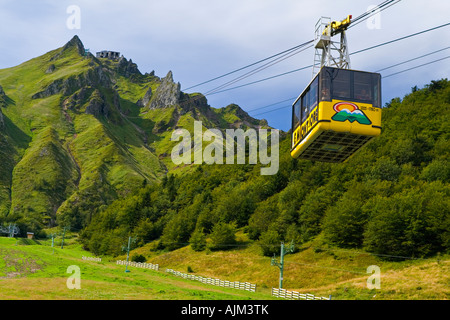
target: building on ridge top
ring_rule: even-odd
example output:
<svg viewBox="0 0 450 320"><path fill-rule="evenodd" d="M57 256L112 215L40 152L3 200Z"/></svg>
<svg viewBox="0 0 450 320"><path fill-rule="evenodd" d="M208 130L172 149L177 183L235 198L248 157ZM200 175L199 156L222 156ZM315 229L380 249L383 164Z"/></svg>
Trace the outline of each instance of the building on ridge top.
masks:
<svg viewBox="0 0 450 320"><path fill-rule="evenodd" d="M119 59L120 55L120 52L111 51L103 50L104 51L97 52L96 55L97 58L104 58L113 59L111 60Z"/></svg>

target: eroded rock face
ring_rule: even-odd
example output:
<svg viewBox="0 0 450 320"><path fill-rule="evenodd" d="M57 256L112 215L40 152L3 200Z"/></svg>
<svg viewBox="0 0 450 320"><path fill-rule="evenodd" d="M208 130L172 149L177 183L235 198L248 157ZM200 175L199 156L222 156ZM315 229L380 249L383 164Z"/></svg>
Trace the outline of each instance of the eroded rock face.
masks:
<svg viewBox="0 0 450 320"><path fill-rule="evenodd" d="M55 66L56 65L52 64L46 69L45 73L48 74L50 74L54 72L55 70Z"/></svg>
<svg viewBox="0 0 450 320"><path fill-rule="evenodd" d="M134 74L140 75L141 73L138 68L137 64L133 63L132 59L128 60L122 56L119 60L118 66L118 70L120 74L124 75L125 77L129 77Z"/></svg>
<svg viewBox="0 0 450 320"><path fill-rule="evenodd" d="M138 101L137 100L137 105L139 105L141 107L146 107L149 103L151 99L153 93L151 87L150 87L145 94L143 98Z"/></svg>
<svg viewBox="0 0 450 320"><path fill-rule="evenodd" d="M174 83L173 78L172 72L170 70L166 77L162 79L162 83L157 89L154 94L149 105L150 110L151 109L164 108L176 105L179 103L181 92L181 88L180 83Z"/></svg>
<svg viewBox="0 0 450 320"><path fill-rule="evenodd" d="M53 95L61 93L66 96L69 95L83 87L88 86L100 86L108 88L111 87L111 81L107 71L100 66L93 68L91 68L86 72L82 74L64 79L57 79L48 85L44 90L37 93L32 96L33 99L45 98Z"/></svg>
<svg viewBox="0 0 450 320"><path fill-rule="evenodd" d="M105 99L99 90L95 89L90 98L89 103L87 107L85 112L88 114L94 115L95 117L99 117L103 115L103 116L108 117L110 112L108 105L105 100Z"/></svg>

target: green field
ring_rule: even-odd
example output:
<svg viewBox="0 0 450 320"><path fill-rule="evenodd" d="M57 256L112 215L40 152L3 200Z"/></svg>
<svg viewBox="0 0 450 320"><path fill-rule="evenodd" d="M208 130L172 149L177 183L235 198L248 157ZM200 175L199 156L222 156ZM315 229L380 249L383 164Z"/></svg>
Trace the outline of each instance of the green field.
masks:
<svg viewBox="0 0 450 320"><path fill-rule="evenodd" d="M76 244L70 244L61 249L58 242L52 249L50 240L36 242L20 239L0 237L0 299L51 300L76 300L80 299L97 300L133 300L137 299L166 300L196 300L200 299L213 300L268 299L272 298L264 293L256 293L240 290L207 285L195 281L182 279L168 274L162 270L158 271L129 267L130 272L125 274L125 266L117 265L114 259L103 258L101 262L82 260L82 256L92 256L87 252L83 250ZM67 267L77 265L81 271L81 289L69 289L66 282L72 273L67 273Z"/></svg>
<svg viewBox="0 0 450 320"><path fill-rule="evenodd" d="M64 249L60 248L61 238L57 238L52 249L50 240L37 241L17 238L0 237L0 300L264 300L275 299L271 295L271 287L278 287L278 269L270 264L271 258L261 256L257 245L247 244L231 250L215 252L194 252L189 246L170 252L151 252L148 245L132 251L130 255L139 254L146 256L147 262L160 264L159 271L129 267L130 273L125 273L125 266L116 264L116 260L126 257L102 257L102 262L83 260L82 256L93 256L88 252L83 250L78 243L76 235L69 235L65 242ZM285 289L327 297L332 294L332 300L445 300L450 297L449 256L443 256L438 259L421 259L398 262L386 261L374 256L351 250L326 250L311 246L310 248L285 256L284 285ZM257 283L257 291L253 292L204 284L196 281L183 279L165 272L167 267L184 273L189 269L194 274L224 280ZM366 268L371 265L378 265L381 270L381 289L367 289L366 284L369 276L366 272ZM72 274L67 272L68 266L79 266L81 273L80 289L68 289L67 280Z"/></svg>

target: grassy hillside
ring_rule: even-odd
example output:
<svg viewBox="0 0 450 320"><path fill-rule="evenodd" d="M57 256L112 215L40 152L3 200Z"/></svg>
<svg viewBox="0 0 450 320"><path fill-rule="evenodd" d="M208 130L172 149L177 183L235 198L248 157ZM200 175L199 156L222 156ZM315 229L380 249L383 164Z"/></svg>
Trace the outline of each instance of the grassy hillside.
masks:
<svg viewBox="0 0 450 320"><path fill-rule="evenodd" d="M76 37L62 48L50 52L12 68L0 70L0 83L8 100L2 107L2 113L12 128L4 132L5 140L10 140L9 147L16 150L17 156L9 161L10 165L5 168L5 176L11 176L1 187L10 191L8 202L2 202L2 216L27 226L37 232L41 228L55 225L58 216L63 216L60 222L80 227L86 222L72 214L74 209L81 215L87 215L87 207L94 203L98 206L106 204L120 195L125 195L144 180L159 179L164 169L155 155L145 147L141 134L130 124L122 123L118 106L114 99L114 91L109 87L114 73L101 65L95 58L84 57L81 42ZM101 195L94 197L86 196L94 191L104 191ZM22 133L18 142L13 131L14 127Z"/></svg>
<svg viewBox="0 0 450 320"><path fill-rule="evenodd" d="M316 243L308 243L303 246L299 252L286 255L283 277L283 288L304 293L312 293L318 296L328 297L330 294L334 300L444 300L450 299L449 280L450 263L448 254L441 256L437 259L422 259L387 261L381 256L375 256L368 253L353 249L342 249L328 246L318 247ZM262 256L260 247L255 243L242 241L237 249L214 252L196 252L190 247L185 247L171 252L155 254L145 247L137 249L133 252L148 255L148 262L168 265L172 268L184 272L189 268L196 274L224 279L234 279L256 283L262 291L268 291L273 287L277 288L279 283L279 269L271 264L271 258ZM367 273L367 268L373 265L380 267L381 274L380 289L367 289L367 281L371 273ZM279 253L276 258L279 262Z"/></svg>
<svg viewBox="0 0 450 320"><path fill-rule="evenodd" d="M0 70L0 147L0 223L16 222L22 229L39 233L43 228L64 225L80 230L88 224L93 215L119 198L123 198L139 189L143 184L161 181L166 172L174 167L170 157L170 151L177 142L170 141L172 131L176 128L191 128L194 120L202 120L205 127L261 126L260 121L250 117L237 106L229 110L213 111L202 94L187 95L181 92L170 71L164 79L151 74L141 74L134 62L123 57L118 60L98 59L91 54L85 55L84 46L77 35L64 46L11 68Z"/></svg>
<svg viewBox="0 0 450 320"><path fill-rule="evenodd" d="M449 249L450 221L448 148L449 81L443 80L434 82L420 90L416 88L402 100L395 99L383 109L384 127L382 135L371 142L344 164L334 164L292 160L289 154L289 137L280 141L280 171L274 176L260 176L260 165L193 165L190 172L180 176L169 175L160 185L149 185L130 197L117 201L96 216L81 235L85 247L97 254L121 255L118 242L124 242L129 235L135 236L142 253L154 261L171 261L183 268L189 265L199 272L209 272L208 266L246 250L239 250L241 243L235 238L239 230L259 253L252 252L252 261L262 259L267 267L269 257L279 254L280 242L294 242L298 251L295 255L299 264L306 259L307 265L325 258L325 269L344 269L350 258L343 264L335 257L340 250L350 250L353 254L368 257L360 267L373 264L386 266L390 273L400 269L416 271L414 262L447 254ZM305 284L307 288L322 287L320 276L316 278L302 270L295 279L312 278L315 282ZM449 280L432 264L424 269L435 275L433 282L445 283ZM268 279L260 265L242 269L242 275L252 274L258 269L258 279ZM338 276L325 284L345 282L355 278L344 271L342 277ZM305 283L295 281L288 286L304 288ZM442 292L436 293L441 297L448 295L441 285L437 284ZM398 288L402 286L393 279L391 285ZM327 255L319 250L331 250L333 254ZM361 276L365 271L357 268L356 274ZM337 296L341 294L337 287L332 287ZM236 262L227 261L227 269ZM215 273L224 271L218 267ZM238 254L236 261L243 258Z"/></svg>
<svg viewBox="0 0 450 320"><path fill-rule="evenodd" d="M77 244L70 240L66 240L64 250L59 247L60 237L53 249L49 240L36 242L28 240L0 237L0 281L1 287L0 300L10 299L19 300L102 300L212 300L271 299L266 293L254 293L235 289L212 286L179 278L161 271L142 269L129 267L131 273L124 273L124 266L117 265L114 259L103 258L101 262L82 260L82 256L90 256L88 252L83 251ZM81 289L69 290L66 283L71 273L67 273L68 266L79 266L81 273Z"/></svg>
<svg viewBox="0 0 450 320"><path fill-rule="evenodd" d="M286 279L286 288L312 291L345 299L370 299L374 294L384 299L413 298L437 299L448 298L446 271L450 244L450 185L449 149L450 82L446 79L433 81L421 89L414 87L406 97L394 99L383 108L383 128L381 136L371 141L345 163L333 164L291 159L289 134L280 133L279 171L273 175L261 175L262 164L206 165L175 165L171 160L171 150L178 143L170 139L173 131L182 128L194 133L194 120L202 121L202 129L267 128L267 121L253 119L238 106L233 104L221 109L211 108L202 93L184 94L170 72L162 79L152 74L141 74L136 65L123 57L115 61L84 55L84 46L76 36L64 46L13 68L0 69L0 224L17 223L23 237L27 231L33 231L39 239L45 239L54 228L70 227L79 234L81 248L106 257L119 257L129 236L135 238L133 249L150 260L173 269L192 269L199 274L257 282L265 291L276 285L277 269L270 266L271 256L279 254L280 242L295 243L296 252L285 259L291 276ZM387 291L368 291L364 289L365 269L370 265L379 265L387 282ZM47 254L39 245L26 247L38 262ZM92 285L106 272L99 269ZM49 265L59 265L48 256Z"/></svg>
<svg viewBox="0 0 450 320"><path fill-rule="evenodd" d="M56 237L54 248L51 247L51 240L30 240L0 237L0 299L51 300L245 300L269 300L275 298L270 295L271 287L278 287L279 272L277 267L271 265L271 258L260 256L260 246L248 241L243 234L239 232L238 236L241 246L237 249L215 252L195 252L189 247L161 254L149 253L149 248L145 246L132 251L130 256L141 254L147 255L147 262L160 264L160 271L128 267L131 273L125 273L124 266L115 264L116 259L124 259L124 256L114 257L102 256L102 262L82 260L82 256L92 256L89 252L83 250L72 233L66 236L64 249L60 249L61 235ZM444 255L436 259L419 259L400 262L387 262L375 256L356 250L345 250L334 248L320 248L311 243L298 253L286 255L283 287L292 290L327 297L332 294L332 300L430 300L449 299L449 255ZM258 284L256 293L234 289L218 287L176 277L165 272L166 267L186 273L232 281L248 282ZM68 266L79 266L81 273L81 290L68 290L66 283L71 274L67 273ZM367 280L370 275L367 271L369 265L378 265L381 270L381 289L367 289Z"/></svg>

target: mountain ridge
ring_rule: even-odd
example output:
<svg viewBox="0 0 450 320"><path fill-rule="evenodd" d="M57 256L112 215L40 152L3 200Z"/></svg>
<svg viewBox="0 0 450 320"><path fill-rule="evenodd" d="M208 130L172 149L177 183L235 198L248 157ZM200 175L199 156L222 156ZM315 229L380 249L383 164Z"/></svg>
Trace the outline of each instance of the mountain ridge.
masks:
<svg viewBox="0 0 450 320"><path fill-rule="evenodd" d="M21 221L35 229L54 226L59 216L67 216L67 223L81 229L102 206L106 206L116 199L131 193L142 184L160 181L171 170L185 170L174 166L170 158L170 150L176 144L170 140L171 131L181 127L192 131L193 120L203 121L204 128L252 128L268 127L266 121L252 118L239 107L231 110L212 108L201 93L189 94L182 92L180 84L174 82L172 70L163 78L156 77L154 72L142 74L134 62L122 56L116 60L98 58L87 51L77 35L64 45L14 67L0 70L0 143L2 147L0 171L0 220Z"/></svg>

